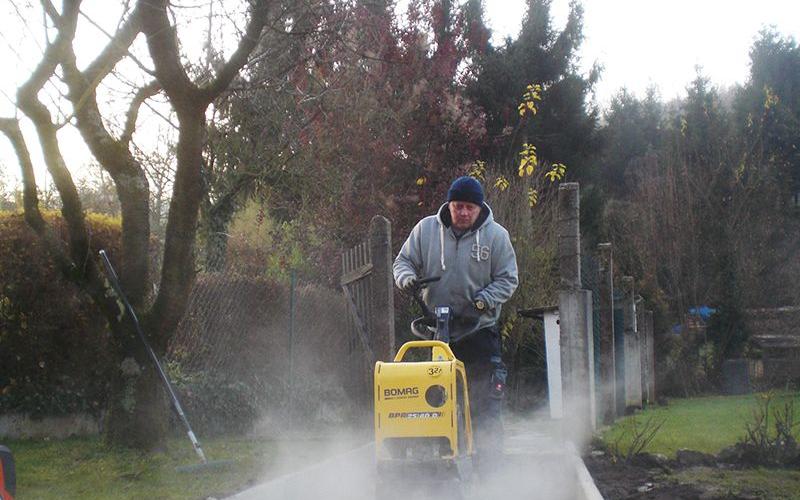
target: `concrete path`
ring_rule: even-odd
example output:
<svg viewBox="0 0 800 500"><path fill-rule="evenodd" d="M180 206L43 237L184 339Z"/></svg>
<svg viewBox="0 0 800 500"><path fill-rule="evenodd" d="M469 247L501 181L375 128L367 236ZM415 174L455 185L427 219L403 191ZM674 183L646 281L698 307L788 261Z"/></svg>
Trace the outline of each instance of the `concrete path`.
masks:
<svg viewBox="0 0 800 500"><path fill-rule="evenodd" d="M469 500L501 498L505 500L523 499L572 500L598 500L602 498L573 446L553 437L556 433L556 427L550 420L511 422L507 424L503 467L494 477L477 480ZM318 500L323 499L374 500L375 475L374 454L374 445L370 443L302 470L259 485L233 496L229 500Z"/></svg>

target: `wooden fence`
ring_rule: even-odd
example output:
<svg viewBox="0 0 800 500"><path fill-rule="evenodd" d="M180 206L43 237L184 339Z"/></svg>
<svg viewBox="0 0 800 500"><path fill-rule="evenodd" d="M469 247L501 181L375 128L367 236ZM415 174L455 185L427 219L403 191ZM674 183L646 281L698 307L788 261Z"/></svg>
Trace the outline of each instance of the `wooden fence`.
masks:
<svg viewBox="0 0 800 500"><path fill-rule="evenodd" d="M352 377L354 394L363 395L365 401L371 401L372 373L374 363L379 360L390 360L395 352L393 277L392 273L391 224L387 219L381 216L376 216L371 221L366 239L352 248L342 253L342 273L340 283L348 307L348 339L350 352L361 355L353 355Z"/></svg>

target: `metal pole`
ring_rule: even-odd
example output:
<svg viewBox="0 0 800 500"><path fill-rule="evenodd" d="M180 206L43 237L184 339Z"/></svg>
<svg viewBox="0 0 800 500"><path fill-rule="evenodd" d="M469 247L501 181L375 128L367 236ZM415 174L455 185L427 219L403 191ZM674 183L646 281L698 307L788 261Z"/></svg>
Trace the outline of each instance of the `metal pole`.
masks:
<svg viewBox="0 0 800 500"><path fill-rule="evenodd" d="M183 423L187 430L187 435L191 442L196 453L205 465L208 461L197 439L181 405L169 377L144 334L133 309L122 289L116 272L111 263L105 250L100 250L99 254L105 267L108 280L118 297L122 302L134 326L136 332L145 349L154 365L158 374L162 381L176 413Z"/></svg>

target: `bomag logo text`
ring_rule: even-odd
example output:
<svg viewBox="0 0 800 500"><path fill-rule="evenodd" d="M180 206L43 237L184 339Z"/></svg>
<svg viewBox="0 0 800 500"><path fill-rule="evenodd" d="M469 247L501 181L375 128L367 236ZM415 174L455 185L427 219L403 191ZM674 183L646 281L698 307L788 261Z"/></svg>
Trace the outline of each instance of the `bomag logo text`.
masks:
<svg viewBox="0 0 800 500"><path fill-rule="evenodd" d="M402 388L388 388L384 389L384 399L394 399L413 398L419 396L419 387L404 387Z"/></svg>

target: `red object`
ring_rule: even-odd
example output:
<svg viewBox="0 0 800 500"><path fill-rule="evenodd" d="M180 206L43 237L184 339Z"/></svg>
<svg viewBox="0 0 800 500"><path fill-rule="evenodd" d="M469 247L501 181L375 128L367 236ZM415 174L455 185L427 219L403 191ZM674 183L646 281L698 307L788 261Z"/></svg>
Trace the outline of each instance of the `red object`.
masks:
<svg viewBox="0 0 800 500"><path fill-rule="evenodd" d="M10 492L7 492L4 478L3 467L0 466L0 499L5 500L13 500L13 497Z"/></svg>
<svg viewBox="0 0 800 500"><path fill-rule="evenodd" d="M13 500L13 496L16 492L16 477L13 457L9 449L4 446L0 445L0 499L5 500Z"/></svg>

